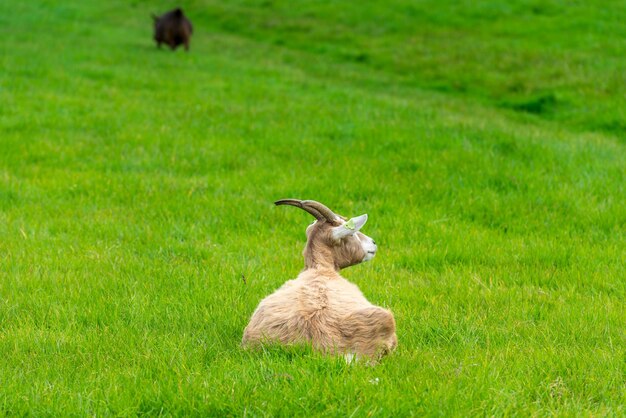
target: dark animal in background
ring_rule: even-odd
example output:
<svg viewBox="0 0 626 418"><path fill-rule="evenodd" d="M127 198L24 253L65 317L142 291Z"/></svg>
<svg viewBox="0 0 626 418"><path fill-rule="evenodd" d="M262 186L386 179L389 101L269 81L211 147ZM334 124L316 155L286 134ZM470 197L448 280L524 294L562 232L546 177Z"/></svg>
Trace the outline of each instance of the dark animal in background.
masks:
<svg viewBox="0 0 626 418"><path fill-rule="evenodd" d="M184 44L186 52L189 48L190 38L193 32L192 24L183 13L182 9L177 8L160 16L153 15L155 32L154 37L158 47L160 48L162 43L168 44L173 51L180 45Z"/></svg>

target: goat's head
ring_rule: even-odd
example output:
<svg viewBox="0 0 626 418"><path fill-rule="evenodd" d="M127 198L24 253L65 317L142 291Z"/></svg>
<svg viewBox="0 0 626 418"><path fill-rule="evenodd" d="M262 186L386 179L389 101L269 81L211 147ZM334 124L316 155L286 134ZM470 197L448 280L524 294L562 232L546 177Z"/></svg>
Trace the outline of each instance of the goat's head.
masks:
<svg viewBox="0 0 626 418"><path fill-rule="evenodd" d="M315 217L316 221L306 229L307 243L303 253L306 268L329 267L340 269L371 260L376 255L377 247L373 239L359 232L367 220L367 214L348 219L336 214L326 206L318 202L310 200L284 199L275 202L276 205L289 205L298 207L306 211Z"/></svg>

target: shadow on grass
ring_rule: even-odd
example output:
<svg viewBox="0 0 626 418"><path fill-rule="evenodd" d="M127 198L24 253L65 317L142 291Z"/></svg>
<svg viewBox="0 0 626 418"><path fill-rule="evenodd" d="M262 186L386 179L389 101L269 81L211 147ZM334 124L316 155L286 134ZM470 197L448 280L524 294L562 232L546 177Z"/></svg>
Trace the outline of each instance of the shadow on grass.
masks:
<svg viewBox="0 0 626 418"><path fill-rule="evenodd" d="M508 99L500 102L500 106L506 108L521 112L523 112L541 116L548 116L554 113L557 109L557 107L561 107L563 103L559 101L555 94L551 92L543 93L533 95L529 97L517 99Z"/></svg>

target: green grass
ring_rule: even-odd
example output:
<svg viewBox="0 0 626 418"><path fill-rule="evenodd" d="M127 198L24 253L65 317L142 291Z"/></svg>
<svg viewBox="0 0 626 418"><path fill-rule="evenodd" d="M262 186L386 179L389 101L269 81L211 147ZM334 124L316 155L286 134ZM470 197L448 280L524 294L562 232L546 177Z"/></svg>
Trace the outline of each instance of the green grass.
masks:
<svg viewBox="0 0 626 418"><path fill-rule="evenodd" d="M196 0L183 4L196 28L189 53L157 50L151 40L150 13L168 10L170 2L56 2L31 0L0 4L0 414L47 416L71 415L346 416L458 416L497 415L620 416L626 414L626 149L625 8L623 2L516 1L512 2L316 2ZM380 244L376 260L343 271L372 302L393 309L398 327L399 349L377 366L353 365L300 348L245 352L239 346L242 331L259 300L299 272L308 215L295 209L273 207L273 200L287 197L319 199L344 215L370 214L364 231Z"/></svg>

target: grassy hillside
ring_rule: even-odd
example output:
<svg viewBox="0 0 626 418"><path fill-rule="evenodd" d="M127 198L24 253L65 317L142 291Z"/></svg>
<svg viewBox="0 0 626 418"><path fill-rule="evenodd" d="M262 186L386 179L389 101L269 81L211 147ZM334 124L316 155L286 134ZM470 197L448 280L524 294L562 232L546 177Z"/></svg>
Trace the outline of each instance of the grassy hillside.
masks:
<svg viewBox="0 0 626 418"><path fill-rule="evenodd" d="M0 413L10 415L132 415L373 416L566 415L620 416L626 413L626 234L626 105L624 4L543 1L491 2L358 2L192 1L182 5L196 26L189 54L155 49L149 15L172 7L167 2L56 2L30 0L0 7ZM380 252L372 262L343 271L372 302L393 309L398 327L399 349L375 368L324 357L301 348L244 352L239 346L242 331L259 300L300 271L308 215L293 208L274 207L272 201L286 197L318 199L344 215L370 214L364 232L376 239Z"/></svg>

